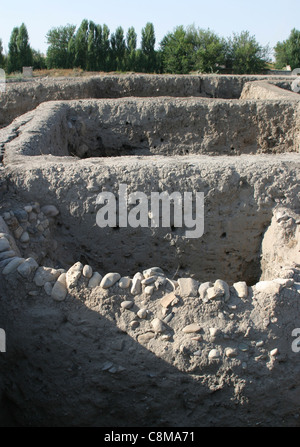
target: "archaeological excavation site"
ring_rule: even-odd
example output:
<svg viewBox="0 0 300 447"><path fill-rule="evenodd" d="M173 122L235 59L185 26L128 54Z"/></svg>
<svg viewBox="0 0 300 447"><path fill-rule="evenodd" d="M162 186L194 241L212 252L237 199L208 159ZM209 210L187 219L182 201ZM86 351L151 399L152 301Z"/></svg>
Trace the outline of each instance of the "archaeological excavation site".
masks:
<svg viewBox="0 0 300 447"><path fill-rule="evenodd" d="M48 78L9 83L0 98L0 327L5 335L0 347L0 426L21 427L57 426L68 427L300 427L300 157L300 95L291 90L292 77L268 76L192 75L112 75L76 78ZM195 196L203 192L203 230L198 237L188 237L185 225L176 224L173 200L162 202L158 225L151 225L151 208L146 223L140 207L142 195L150 200L152 193L191 194L193 222L197 222ZM127 226L121 213L119 190L124 186L137 203L128 202ZM116 214L115 225L99 225L99 213L106 206ZM104 195L116 198L114 209L98 199ZM170 218L166 225L162 213L165 205L170 206ZM187 214L181 202L182 216Z"/></svg>

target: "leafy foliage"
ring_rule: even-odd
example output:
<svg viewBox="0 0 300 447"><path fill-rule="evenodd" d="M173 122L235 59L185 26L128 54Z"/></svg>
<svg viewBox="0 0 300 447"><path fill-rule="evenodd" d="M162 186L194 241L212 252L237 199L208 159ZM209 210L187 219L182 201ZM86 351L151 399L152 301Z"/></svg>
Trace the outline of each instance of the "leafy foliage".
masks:
<svg viewBox="0 0 300 447"><path fill-rule="evenodd" d="M288 39L282 42L278 42L275 48L276 68L281 69L288 65L291 65L292 70L296 68L300 68L300 32L294 28L291 33Z"/></svg>

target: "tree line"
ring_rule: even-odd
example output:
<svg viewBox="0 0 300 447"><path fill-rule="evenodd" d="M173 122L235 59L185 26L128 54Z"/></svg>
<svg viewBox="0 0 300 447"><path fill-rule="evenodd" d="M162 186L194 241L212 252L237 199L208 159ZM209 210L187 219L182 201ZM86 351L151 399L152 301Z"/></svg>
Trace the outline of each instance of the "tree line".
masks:
<svg viewBox="0 0 300 447"><path fill-rule="evenodd" d="M156 38L153 23L147 23L141 32L141 43L139 49L137 43L138 38L134 27L130 27L126 33L120 25L112 34L107 25L100 25L84 19L78 28L69 24L65 26L52 28L46 35L48 47L46 56L30 47L28 31L24 23L20 26L13 29L8 46L8 54L4 55L2 42L0 38L0 67L5 69L9 73L21 71L23 66L31 66L35 69L70 69L79 68L86 71L120 72L165 73L187 74L193 71L208 73L256 74L264 71L270 58L270 48L259 44L254 36L247 31L235 33L229 38L222 38L209 29L205 30L194 26L177 26L173 31L166 34L156 50ZM300 67L300 31L293 29L288 39L282 42L278 42L274 49L276 62L275 67L281 69L288 65L293 69Z"/></svg>

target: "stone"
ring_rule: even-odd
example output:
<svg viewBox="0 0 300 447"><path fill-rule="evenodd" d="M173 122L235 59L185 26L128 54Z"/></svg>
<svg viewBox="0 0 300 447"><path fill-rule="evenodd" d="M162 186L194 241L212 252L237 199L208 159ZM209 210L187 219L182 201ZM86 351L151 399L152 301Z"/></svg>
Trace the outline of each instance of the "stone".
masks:
<svg viewBox="0 0 300 447"><path fill-rule="evenodd" d="M16 255L15 251L11 250L7 251L5 251L1 253L0 254L0 261L2 261L9 258L15 257Z"/></svg>
<svg viewBox="0 0 300 447"><path fill-rule="evenodd" d="M214 360L219 359L221 355L220 351L216 349L212 349L209 353L208 356L209 360Z"/></svg>
<svg viewBox="0 0 300 447"><path fill-rule="evenodd" d="M41 211L45 216L50 217L55 217L59 214L59 210L53 205L46 205L41 208Z"/></svg>
<svg viewBox="0 0 300 447"><path fill-rule="evenodd" d="M126 300L126 301L121 302L121 307L124 309L128 309L132 308L134 303L133 302L133 301Z"/></svg>
<svg viewBox="0 0 300 447"><path fill-rule="evenodd" d="M14 215L20 223L24 223L27 222L28 218L28 214L27 213L24 209L19 209L21 210L16 210L14 211Z"/></svg>
<svg viewBox="0 0 300 447"><path fill-rule="evenodd" d="M220 289L216 289L213 285L213 287L208 288L206 292L207 296L207 297L209 300L218 298L219 297L223 296L223 291Z"/></svg>
<svg viewBox="0 0 300 447"><path fill-rule="evenodd" d="M210 337L215 338L219 332L219 329L217 328L209 328Z"/></svg>
<svg viewBox="0 0 300 447"><path fill-rule="evenodd" d="M78 281L80 278L82 274L83 267L82 263L78 262L77 262L67 271L66 276L66 280L67 288L70 289L71 289L77 286Z"/></svg>
<svg viewBox="0 0 300 447"><path fill-rule="evenodd" d="M277 279L273 279L273 282L280 284L282 287L286 287L288 288L293 286L295 281L294 280L293 278L275 278Z"/></svg>
<svg viewBox="0 0 300 447"><path fill-rule="evenodd" d="M230 348L232 347L227 347L225 350L225 356L229 358L233 358L237 356L237 352L236 349Z"/></svg>
<svg viewBox="0 0 300 447"><path fill-rule="evenodd" d="M207 296L207 290L211 287L213 287L213 284L210 282L204 282L206 283L202 283L199 287L198 292L201 299L205 299Z"/></svg>
<svg viewBox="0 0 300 447"><path fill-rule="evenodd" d="M190 324L184 327L182 330L184 333L196 333L200 331L201 329L201 328L198 324L194 323L193 323L191 324Z"/></svg>
<svg viewBox="0 0 300 447"><path fill-rule="evenodd" d="M177 297L176 296L174 293L169 293L164 296L164 297L160 299L160 305L167 309Z"/></svg>
<svg viewBox="0 0 300 447"><path fill-rule="evenodd" d="M163 321L158 318L154 318L151 322L151 325L155 332L156 333L161 333L165 332L166 328L163 322Z"/></svg>
<svg viewBox="0 0 300 447"><path fill-rule="evenodd" d="M276 348L270 351L270 356L274 357L275 356L278 354L279 354L279 352L278 348Z"/></svg>
<svg viewBox="0 0 300 447"><path fill-rule="evenodd" d="M22 235L24 231L22 227L20 226L18 227L14 230L14 235L16 239L20 239L20 238Z"/></svg>
<svg viewBox="0 0 300 447"><path fill-rule="evenodd" d="M147 309L143 308L141 309L137 312L137 316L141 319L146 319L148 314Z"/></svg>
<svg viewBox="0 0 300 447"><path fill-rule="evenodd" d="M136 276L132 278L131 294L136 295L140 294L142 291L141 281L140 277Z"/></svg>
<svg viewBox="0 0 300 447"><path fill-rule="evenodd" d="M57 279L60 275L60 271L59 271L55 269L42 266L37 269L35 276L33 280L36 285L42 287L44 286L46 282L51 282L49 283L56 281Z"/></svg>
<svg viewBox="0 0 300 447"><path fill-rule="evenodd" d="M83 268L83 269L82 273L84 277L89 279L91 278L93 274L93 270L91 266L87 265L86 264Z"/></svg>
<svg viewBox="0 0 300 447"><path fill-rule="evenodd" d="M276 282L272 281L259 281L255 286L256 291L268 294L270 294L274 295L280 293L281 289L282 289L282 285Z"/></svg>
<svg viewBox="0 0 300 447"><path fill-rule="evenodd" d="M146 278L141 281L141 284L146 286L152 284L157 280L157 276L153 276Z"/></svg>
<svg viewBox="0 0 300 447"><path fill-rule="evenodd" d="M18 266L17 270L20 275L25 278L29 278L32 273L39 267L36 261L32 258L28 258L22 263Z"/></svg>
<svg viewBox="0 0 300 447"><path fill-rule="evenodd" d="M180 295L183 297L194 297L198 296L198 294L199 282L191 278L179 278L178 281L179 286L180 290Z"/></svg>
<svg viewBox="0 0 300 447"><path fill-rule="evenodd" d="M144 278L148 278L152 276L164 276L164 274L163 270L159 267L153 267L148 269L147 269L143 271L143 274Z"/></svg>
<svg viewBox="0 0 300 447"><path fill-rule="evenodd" d="M139 325L139 322L136 320L132 320L134 321L131 321L129 325L131 329L135 330Z"/></svg>
<svg viewBox="0 0 300 447"><path fill-rule="evenodd" d="M234 288L239 298L246 299L248 296L248 290L247 283L243 281L241 281L233 284L233 288Z"/></svg>
<svg viewBox="0 0 300 447"><path fill-rule="evenodd" d="M121 277L118 284L121 289L126 289L130 287L132 282L131 278L129 277Z"/></svg>
<svg viewBox="0 0 300 447"><path fill-rule="evenodd" d="M50 282L46 282L44 286L45 293L49 296L51 296L53 287L51 283Z"/></svg>
<svg viewBox="0 0 300 447"><path fill-rule="evenodd" d="M118 282L121 277L122 276L118 273L111 272L113 273L107 273L102 279L100 285L102 288L107 289L111 287L117 282Z"/></svg>
<svg viewBox="0 0 300 447"><path fill-rule="evenodd" d="M100 284L102 279L102 275L101 275L97 272L95 272L91 278L88 283L88 288L92 288L91 289L98 287Z"/></svg>
<svg viewBox="0 0 300 447"><path fill-rule="evenodd" d="M15 258L13 258L4 268L2 272L3 275L5 276L15 271L21 263L22 264L25 260L25 259L17 257Z"/></svg>
<svg viewBox="0 0 300 447"><path fill-rule="evenodd" d="M51 295L54 300L59 302L64 301L66 297L68 292L66 278L67 275L68 274L64 273L59 276L52 289Z"/></svg>
<svg viewBox="0 0 300 447"><path fill-rule="evenodd" d="M214 288L217 290L220 290L224 293L222 293L224 296L224 301L226 302L229 300L230 296L230 290L228 284L224 281L219 279L217 280L216 280L214 284Z"/></svg>
<svg viewBox="0 0 300 447"><path fill-rule="evenodd" d="M143 334L142 334L137 337L137 341L142 344L148 344L149 341L155 337L155 334L152 332L147 332Z"/></svg>
<svg viewBox="0 0 300 447"><path fill-rule="evenodd" d="M153 286L147 286L144 291L146 295L151 296L153 294L155 287Z"/></svg>
<svg viewBox="0 0 300 447"><path fill-rule="evenodd" d="M10 249L10 245L7 239L5 238L1 238L0 241L0 252L2 252L9 251Z"/></svg>
<svg viewBox="0 0 300 447"><path fill-rule="evenodd" d="M24 209L29 215L32 211L32 206L30 205L28 205L24 207Z"/></svg>
<svg viewBox="0 0 300 447"><path fill-rule="evenodd" d="M23 233L20 238L20 241L21 243L25 243L29 242L30 238L30 237L27 231L23 232Z"/></svg>

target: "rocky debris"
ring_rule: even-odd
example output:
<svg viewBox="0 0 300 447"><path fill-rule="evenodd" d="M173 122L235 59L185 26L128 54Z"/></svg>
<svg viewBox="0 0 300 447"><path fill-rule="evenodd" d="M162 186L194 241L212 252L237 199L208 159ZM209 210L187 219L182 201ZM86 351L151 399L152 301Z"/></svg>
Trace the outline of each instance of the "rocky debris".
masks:
<svg viewBox="0 0 300 447"><path fill-rule="evenodd" d="M60 270L54 269L49 267L40 266L37 270L34 277L33 281L37 286L42 287L44 286L46 282L51 282L49 283L56 281L59 276L60 276L61 272Z"/></svg>

